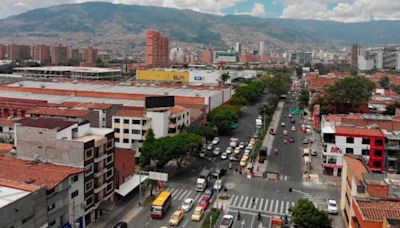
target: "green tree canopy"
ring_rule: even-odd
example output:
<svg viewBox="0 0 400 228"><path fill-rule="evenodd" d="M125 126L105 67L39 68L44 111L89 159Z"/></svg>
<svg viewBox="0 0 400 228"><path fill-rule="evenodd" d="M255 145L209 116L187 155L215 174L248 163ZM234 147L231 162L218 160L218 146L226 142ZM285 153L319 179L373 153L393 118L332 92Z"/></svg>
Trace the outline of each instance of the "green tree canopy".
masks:
<svg viewBox="0 0 400 228"><path fill-rule="evenodd" d="M240 97L245 98L248 102L253 104L256 103L261 94L263 90L263 85L259 82L247 82L249 83L245 83L240 86L236 88L234 96L236 99Z"/></svg>
<svg viewBox="0 0 400 228"><path fill-rule="evenodd" d="M229 72L224 72L226 73L222 73L221 76L221 80L224 85L226 82L230 77Z"/></svg>
<svg viewBox="0 0 400 228"><path fill-rule="evenodd" d="M273 77L263 77L261 80L265 87L266 89L267 87L268 92L278 96L285 94L286 94L290 91L291 85L291 81L289 77L279 76L275 76Z"/></svg>
<svg viewBox="0 0 400 228"><path fill-rule="evenodd" d="M205 125L207 126L197 127L191 127L188 129L188 133L191 133L202 136L203 137L208 140L212 140L214 137L218 135L217 129L210 125Z"/></svg>
<svg viewBox="0 0 400 228"><path fill-rule="evenodd" d="M327 212L320 210L314 206L314 205L309 199L300 198L294 207L290 208L291 213L292 211L293 216L292 218L294 223L300 227L309 228L330 228L332 227L331 223L331 219L329 217Z"/></svg>
<svg viewBox="0 0 400 228"><path fill-rule="evenodd" d="M231 106L221 106L217 108L213 110L212 110L208 117L208 121L209 121L211 125L216 126L219 132L226 132L231 124L237 122L238 118L237 111L235 107Z"/></svg>
<svg viewBox="0 0 400 228"><path fill-rule="evenodd" d="M307 91L308 90L302 89L300 93L299 99L300 103L300 106L303 107L307 107L308 105L309 99L309 95Z"/></svg>
<svg viewBox="0 0 400 228"><path fill-rule="evenodd" d="M382 88L389 88L390 86L390 81L389 77L385 76L384 77L380 79L379 84Z"/></svg>
<svg viewBox="0 0 400 228"><path fill-rule="evenodd" d="M338 80L334 85L329 87L325 89L325 96L326 100L332 103L337 103L335 104L343 103L352 106L356 106L367 102L372 95L372 92L375 87L375 83L369 80L364 77L358 76L354 76Z"/></svg>

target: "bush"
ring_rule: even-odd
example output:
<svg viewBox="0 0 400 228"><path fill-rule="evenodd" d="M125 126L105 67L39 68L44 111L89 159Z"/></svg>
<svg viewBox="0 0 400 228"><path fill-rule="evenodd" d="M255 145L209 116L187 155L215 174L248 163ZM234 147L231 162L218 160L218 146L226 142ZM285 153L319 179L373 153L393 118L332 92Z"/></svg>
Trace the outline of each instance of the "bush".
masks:
<svg viewBox="0 0 400 228"><path fill-rule="evenodd" d="M210 226L210 222L211 222L211 227L213 227L215 226L218 219L221 213L221 211L220 209L212 208L210 212L207 215L206 219L203 223L201 227L202 228L209 228ZM213 219L210 221L210 217Z"/></svg>

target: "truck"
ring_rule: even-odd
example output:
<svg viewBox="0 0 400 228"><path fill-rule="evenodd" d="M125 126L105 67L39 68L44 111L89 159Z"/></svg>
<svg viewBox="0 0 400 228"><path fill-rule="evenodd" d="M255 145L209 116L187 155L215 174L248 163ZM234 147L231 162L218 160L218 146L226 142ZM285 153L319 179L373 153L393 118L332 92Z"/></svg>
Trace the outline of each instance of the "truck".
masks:
<svg viewBox="0 0 400 228"><path fill-rule="evenodd" d="M204 168L200 173L198 176L196 183L196 191L201 192L205 191L206 188L211 179L211 173L212 173L210 169Z"/></svg>
<svg viewBox="0 0 400 228"><path fill-rule="evenodd" d="M257 128L261 128L262 126L262 119L258 118L256 120L256 126Z"/></svg>
<svg viewBox="0 0 400 228"><path fill-rule="evenodd" d="M235 147L238 146L239 140L238 138L232 138L231 137L230 142L229 146L231 147Z"/></svg>

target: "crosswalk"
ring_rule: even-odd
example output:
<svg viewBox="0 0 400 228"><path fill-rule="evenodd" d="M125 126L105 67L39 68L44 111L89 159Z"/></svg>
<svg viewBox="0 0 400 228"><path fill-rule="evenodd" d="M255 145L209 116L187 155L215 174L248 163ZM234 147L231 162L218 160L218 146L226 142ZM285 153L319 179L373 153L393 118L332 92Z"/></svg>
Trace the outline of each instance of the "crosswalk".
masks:
<svg viewBox="0 0 400 228"><path fill-rule="evenodd" d="M236 195L234 194L230 196L229 205L231 207L237 209L245 209L263 212L266 212L278 214L288 214L289 210L289 208L295 205L295 202L268 198L256 197L240 195Z"/></svg>
<svg viewBox="0 0 400 228"><path fill-rule="evenodd" d="M192 198L195 202L200 202L202 194L204 193L200 192L196 192L195 190L186 189L168 188L164 190L172 193L172 199L180 201L183 201L188 198Z"/></svg>
<svg viewBox="0 0 400 228"><path fill-rule="evenodd" d="M286 175L281 175L280 178L281 181L288 181L289 179L290 178Z"/></svg>
<svg viewBox="0 0 400 228"><path fill-rule="evenodd" d="M332 197L328 194L330 193L324 193L323 192L316 194L312 194L304 196L303 198L306 198L315 203L320 204L326 204L327 200L331 198Z"/></svg>

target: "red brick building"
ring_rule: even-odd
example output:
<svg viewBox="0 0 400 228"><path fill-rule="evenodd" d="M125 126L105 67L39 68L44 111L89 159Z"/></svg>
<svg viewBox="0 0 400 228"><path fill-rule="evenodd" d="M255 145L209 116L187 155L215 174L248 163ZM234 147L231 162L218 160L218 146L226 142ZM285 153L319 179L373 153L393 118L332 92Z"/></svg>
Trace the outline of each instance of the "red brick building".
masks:
<svg viewBox="0 0 400 228"><path fill-rule="evenodd" d="M146 35L146 65L149 65L155 67L165 67L169 65L169 39L166 37L161 36L160 32L154 31L148 31Z"/></svg>
<svg viewBox="0 0 400 228"><path fill-rule="evenodd" d="M42 64L46 64L50 63L50 47L46 45L40 44L42 45L36 45L32 47L32 59L41 63Z"/></svg>
<svg viewBox="0 0 400 228"><path fill-rule="evenodd" d="M98 49L96 49L92 47L89 47L84 50L84 59L86 64L96 64L97 57L98 53Z"/></svg>
<svg viewBox="0 0 400 228"><path fill-rule="evenodd" d="M30 46L26 45L9 44L7 47L7 59L13 61L17 61L26 60L31 58L31 53Z"/></svg>
<svg viewBox="0 0 400 228"><path fill-rule="evenodd" d="M6 59L7 53L7 46L5 45L0 44L0 60L2 60Z"/></svg>
<svg viewBox="0 0 400 228"><path fill-rule="evenodd" d="M351 223L352 227L381 228L385 219L400 219L400 200L375 199L370 198L364 199L366 198L353 198L353 208L355 216L352 219Z"/></svg>
<svg viewBox="0 0 400 228"><path fill-rule="evenodd" d="M211 49L207 49L203 51L201 57L202 55L202 63L208 65L212 64L213 62L213 53Z"/></svg>
<svg viewBox="0 0 400 228"><path fill-rule="evenodd" d="M68 49L67 47L60 44L58 45L53 47L52 46L50 50L51 64L54 65L66 65L66 64L68 61Z"/></svg>

